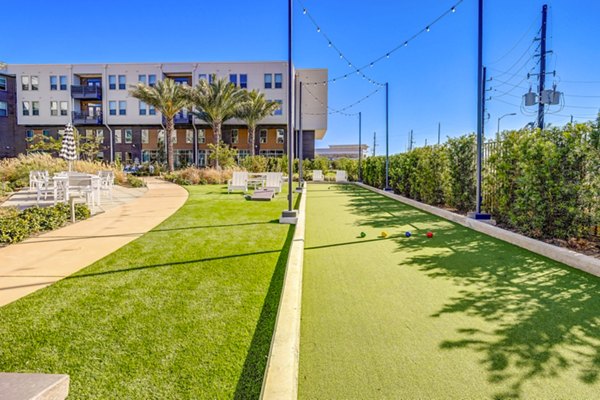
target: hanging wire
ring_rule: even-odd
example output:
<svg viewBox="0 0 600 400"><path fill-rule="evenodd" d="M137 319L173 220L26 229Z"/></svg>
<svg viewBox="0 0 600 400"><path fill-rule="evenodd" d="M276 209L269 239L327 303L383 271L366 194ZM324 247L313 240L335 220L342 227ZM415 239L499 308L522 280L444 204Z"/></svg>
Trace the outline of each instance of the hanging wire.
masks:
<svg viewBox="0 0 600 400"><path fill-rule="evenodd" d="M339 114L347 116L354 116L359 114L357 113L348 113L345 111L361 103L371 97L378 92L382 90L382 88L378 88L372 92L363 97L356 101L344 107L339 109L335 109L327 105L306 87L305 87L303 81L303 90L306 90L318 103L327 108L328 112L327 114ZM325 113L302 113L308 115L325 115Z"/></svg>
<svg viewBox="0 0 600 400"><path fill-rule="evenodd" d="M382 87L386 84L376 81L368 76L362 71L373 66L382 60L389 59L392 54L402 48L405 47L423 33L430 32L431 28L442 19L449 14L454 13L456 9L464 0L459 0L450 8L420 30L399 44L382 55L359 67L350 61L339 48L321 28L317 21L305 6L302 0L298 0L302 6L304 15L306 15L315 27L318 33L322 35L330 47L336 51L341 59L348 63L348 66L353 69L353 73L347 73L325 81L305 82L306 85L315 85L333 83L339 80L348 78L354 75L359 75L373 85Z"/></svg>

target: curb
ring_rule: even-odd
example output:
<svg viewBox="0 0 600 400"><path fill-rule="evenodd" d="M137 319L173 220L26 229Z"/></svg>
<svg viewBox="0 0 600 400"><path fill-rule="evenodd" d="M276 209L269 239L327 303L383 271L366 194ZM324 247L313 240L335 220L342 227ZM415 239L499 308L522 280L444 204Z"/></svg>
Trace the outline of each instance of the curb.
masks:
<svg viewBox="0 0 600 400"><path fill-rule="evenodd" d="M497 239L499 239L525 249L593 275L600 277L600 260L574 251L553 245L513 232L445 210L429 205L395 194L384 191L367 185L363 183L354 183L356 185L421 210L459 224Z"/></svg>
<svg viewBox="0 0 600 400"><path fill-rule="evenodd" d="M307 189L305 185L302 191L297 222L288 258L282 292L265 372L260 398L266 400L295 400L298 396L298 375L302 284L304 245L306 198Z"/></svg>

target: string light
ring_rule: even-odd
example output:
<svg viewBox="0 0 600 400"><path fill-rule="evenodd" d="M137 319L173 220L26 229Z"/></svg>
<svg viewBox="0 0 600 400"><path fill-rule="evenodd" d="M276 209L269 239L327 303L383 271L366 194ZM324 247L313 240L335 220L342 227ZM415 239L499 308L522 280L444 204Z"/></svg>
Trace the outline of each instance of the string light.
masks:
<svg viewBox="0 0 600 400"><path fill-rule="evenodd" d="M327 35L326 33L322 32L315 19L303 4L302 0L299 1L303 7L303 14L307 15L309 19L317 29L317 30L328 41L328 46L336 50L340 58L348 62L350 67L355 69L356 75L360 75L374 85L382 87L386 84L378 82L364 74L363 70L366 68L371 68L377 63L384 59L389 59L391 54L403 47L407 47L410 42L414 40L421 34L425 32L430 32L431 28L443 18L450 13L455 13L457 7L465 0L459 0L449 9L440 15L424 28L414 34L400 44L396 46L381 56L376 58L362 66L358 67L350 61ZM333 82L333 79L347 78L347 75L341 75L324 82L326 83ZM313 84L315 85L323 82L306 82L307 85Z"/></svg>
<svg viewBox="0 0 600 400"><path fill-rule="evenodd" d="M354 116L359 114L357 113L348 113L345 111L361 103L371 97L375 94L384 88L378 88L373 91L360 99L344 107L339 109L335 109L330 107L321 100L313 93L303 84L303 90L305 90L320 104L328 110L327 114L339 114L347 116ZM303 111L303 115L324 115L327 113L304 113Z"/></svg>

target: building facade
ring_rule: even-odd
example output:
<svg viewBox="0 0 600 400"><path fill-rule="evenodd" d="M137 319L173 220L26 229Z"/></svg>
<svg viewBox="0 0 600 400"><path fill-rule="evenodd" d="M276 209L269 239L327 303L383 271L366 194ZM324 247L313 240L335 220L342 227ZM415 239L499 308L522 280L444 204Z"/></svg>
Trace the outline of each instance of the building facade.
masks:
<svg viewBox="0 0 600 400"><path fill-rule="evenodd" d="M67 123L72 123L81 135L101 142L98 158L108 161L120 160L124 165L157 160L164 151L164 120L159 111L129 95L129 89L139 82L151 85L164 78L170 78L181 84L196 85L201 79L225 78L240 88L260 90L268 99L280 103L280 108L261 122L257 129L255 143L249 143L247 126L241 120L229 120L222 126L223 141L238 150L239 157L246 157L254 145L257 155L278 156L285 154L288 104L287 97L287 62L238 62L234 63L142 63L134 64L8 65L7 76L11 76L14 92L13 107L16 119L13 137L13 155L26 152L29 144L50 136L58 138ZM184 110L175 117L175 134L173 138L176 164L181 165L189 164L206 165L209 144L214 142L211 126ZM303 98L303 109L315 111L303 119L303 153L306 159L314 157L314 140L324 137L327 127L327 111L315 98ZM312 69L295 71L313 82L327 80L327 69ZM321 85L315 89L325 105L327 100L327 85Z"/></svg>
<svg viewBox="0 0 600 400"><path fill-rule="evenodd" d="M365 144L360 145L354 144L347 144L345 145L331 145L327 148L320 148L316 149L316 155L318 156L325 157L331 160L334 160L342 158L357 159L359 158L359 147L360 149L360 156L363 158L368 157L368 150L369 146Z"/></svg>
<svg viewBox="0 0 600 400"><path fill-rule="evenodd" d="M0 158L13 156L18 152L15 133L16 131L16 120L17 116L16 105L16 97L15 76L0 72Z"/></svg>

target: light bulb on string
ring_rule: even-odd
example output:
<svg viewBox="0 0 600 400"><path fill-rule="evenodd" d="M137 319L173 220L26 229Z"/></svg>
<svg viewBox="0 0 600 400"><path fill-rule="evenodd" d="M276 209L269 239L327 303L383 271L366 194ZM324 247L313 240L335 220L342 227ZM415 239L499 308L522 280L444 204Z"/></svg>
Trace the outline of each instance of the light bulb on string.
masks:
<svg viewBox="0 0 600 400"><path fill-rule="evenodd" d="M405 48L408 44L408 41L405 41L404 44Z"/></svg>
<svg viewBox="0 0 600 400"><path fill-rule="evenodd" d="M331 40L328 44L328 47L332 47L332 45Z"/></svg>
<svg viewBox="0 0 600 400"><path fill-rule="evenodd" d="M370 63L370 67L373 67L374 63Z"/></svg>
<svg viewBox="0 0 600 400"><path fill-rule="evenodd" d="M430 32L430 28L428 25L426 28L427 33L428 32Z"/></svg>
<svg viewBox="0 0 600 400"><path fill-rule="evenodd" d="M321 31L320 27L317 27L317 32L321 32Z"/></svg>
<svg viewBox="0 0 600 400"><path fill-rule="evenodd" d="M386 59L387 57L389 60L390 55L388 52L386 55Z"/></svg>
<svg viewBox="0 0 600 400"><path fill-rule="evenodd" d="M303 14L306 15L307 14L307 10L305 7L303 10Z"/></svg>
<svg viewBox="0 0 600 400"><path fill-rule="evenodd" d="M456 7L453 6L451 9L451 12L454 13L456 11Z"/></svg>

